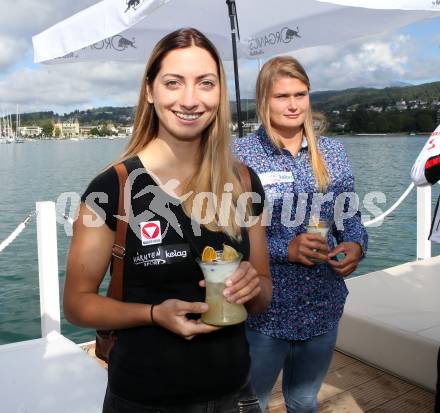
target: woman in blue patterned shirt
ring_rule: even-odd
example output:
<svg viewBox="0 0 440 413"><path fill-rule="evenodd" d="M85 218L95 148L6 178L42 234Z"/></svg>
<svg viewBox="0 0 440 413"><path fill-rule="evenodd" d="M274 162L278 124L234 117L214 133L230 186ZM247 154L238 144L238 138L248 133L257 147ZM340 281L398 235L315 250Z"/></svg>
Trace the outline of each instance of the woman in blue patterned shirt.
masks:
<svg viewBox="0 0 440 413"><path fill-rule="evenodd" d="M330 363L335 345L339 320L342 314L347 294L344 278L353 272L366 251L368 238L357 207L357 197L354 191L354 178L343 146L338 140L315 136L309 96L310 83L306 72L297 60L286 56L271 59L261 68L256 87L257 109L262 125L255 133L234 142L234 151L238 158L253 168L259 175L269 201L267 231L273 281L273 300L266 313L248 318L248 338L251 347L252 379L263 410L279 372L283 369L283 392L288 413L312 413L317 411L317 395ZM310 218L318 215L323 219L333 222L328 238L305 232ZM317 258L325 262L320 264L313 263Z"/></svg>

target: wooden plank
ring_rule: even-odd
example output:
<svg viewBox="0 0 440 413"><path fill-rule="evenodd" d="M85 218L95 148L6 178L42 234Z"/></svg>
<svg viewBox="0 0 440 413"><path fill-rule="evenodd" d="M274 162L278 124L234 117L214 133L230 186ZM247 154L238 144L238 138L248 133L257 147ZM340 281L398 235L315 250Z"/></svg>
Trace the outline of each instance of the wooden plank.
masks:
<svg viewBox="0 0 440 413"><path fill-rule="evenodd" d="M281 392L275 392L277 393L272 393L272 394L267 407L266 412L273 413L285 413L286 411L284 400L283 396Z"/></svg>
<svg viewBox="0 0 440 413"><path fill-rule="evenodd" d="M334 351L334 352L330 366L328 372L331 372L338 369L354 363L356 362L356 360L338 351Z"/></svg>
<svg viewBox="0 0 440 413"><path fill-rule="evenodd" d="M334 371L328 373L318 395L318 401L322 402L328 399L353 388L383 375L384 373L372 367L366 365L357 361L352 361L354 362Z"/></svg>
<svg viewBox="0 0 440 413"><path fill-rule="evenodd" d="M378 370L351 359L351 362L341 358L343 367L341 367L327 374L325 381L320 390L318 397L318 402L322 402L328 399L369 381L384 374L384 373ZM279 410L281 406L284 406L284 400L282 395L281 380L282 375L280 374L272 392L271 398L268 404L269 412L278 413L284 410ZM349 407L353 405L353 403L349 403ZM346 396L344 396L345 401Z"/></svg>
<svg viewBox="0 0 440 413"><path fill-rule="evenodd" d="M387 402L377 407L366 411L369 413L430 413L434 412L435 399L435 395L432 393L420 388L414 388L403 395Z"/></svg>
<svg viewBox="0 0 440 413"><path fill-rule="evenodd" d="M364 413L364 410L361 408L356 400L349 391L348 391L334 397L319 405L318 413Z"/></svg>
<svg viewBox="0 0 440 413"><path fill-rule="evenodd" d="M266 410L271 413L282 413L286 411L284 402L284 398L282 392L282 372L278 377L271 394L271 396L268 402L268 406Z"/></svg>
<svg viewBox="0 0 440 413"><path fill-rule="evenodd" d="M367 382L360 384L341 394L339 394L327 400L320 405L323 412L339 411L335 407L341 408L347 403L351 409L355 405L362 411L366 411L370 410L407 393L415 388L414 386L388 374L383 374Z"/></svg>
<svg viewBox="0 0 440 413"><path fill-rule="evenodd" d="M394 377L380 372L382 374L366 383L363 383L349 390L343 392L331 398L319 403L319 413L428 413L432 413L434 408L434 394L420 388L414 386ZM280 385L280 381L278 381L278 386L274 387L267 411L270 413L285 413L286 411Z"/></svg>

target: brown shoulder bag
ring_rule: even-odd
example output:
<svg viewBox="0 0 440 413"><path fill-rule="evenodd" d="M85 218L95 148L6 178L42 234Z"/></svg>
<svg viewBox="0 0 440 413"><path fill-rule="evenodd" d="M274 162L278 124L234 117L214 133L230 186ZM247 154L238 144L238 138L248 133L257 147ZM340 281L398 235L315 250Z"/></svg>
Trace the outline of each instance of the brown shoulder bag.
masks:
<svg viewBox="0 0 440 413"><path fill-rule="evenodd" d="M124 262L126 238L128 222L122 219L117 219L117 224L115 237L115 241L112 248L112 255L111 278L106 296L122 301L123 295L123 280ZM117 340L117 332L114 330L96 330L96 336L95 355L102 360L108 363L110 353ZM129 205L124 205L124 188L128 178L128 173L124 163L118 163L115 167L118 176L119 184L118 216L126 216L125 212L130 210ZM127 201L131 201L129 196Z"/></svg>

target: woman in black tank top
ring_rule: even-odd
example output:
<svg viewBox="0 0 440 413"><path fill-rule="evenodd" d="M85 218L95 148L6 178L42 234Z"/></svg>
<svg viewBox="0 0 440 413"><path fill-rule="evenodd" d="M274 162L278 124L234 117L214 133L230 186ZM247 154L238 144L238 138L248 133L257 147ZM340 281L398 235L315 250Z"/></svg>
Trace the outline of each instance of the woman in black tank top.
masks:
<svg viewBox="0 0 440 413"><path fill-rule="evenodd" d="M217 52L211 42L196 29L179 29L158 42L148 61L141 88L133 135L120 159L93 180L83 195L69 252L64 297L64 309L67 320L77 325L116 331L118 339L110 354L108 370L109 378L103 412L201 412L260 411L254 393L249 384L249 353L243 323L221 328L203 323L199 317L209 309L204 299L203 275L195 260L207 244L218 251L225 244L232 246L244 256L237 270L229 277L223 294L230 303L244 304L250 314L264 311L271 299L271 285L264 229L261 224L264 194L259 177L249 168L250 192L240 180L240 166L230 153L229 108L224 70ZM123 273L122 301L99 295L98 290L111 260L118 219L125 219L118 212L119 186L115 165L122 163L129 174L124 195L130 199L125 249Z"/></svg>

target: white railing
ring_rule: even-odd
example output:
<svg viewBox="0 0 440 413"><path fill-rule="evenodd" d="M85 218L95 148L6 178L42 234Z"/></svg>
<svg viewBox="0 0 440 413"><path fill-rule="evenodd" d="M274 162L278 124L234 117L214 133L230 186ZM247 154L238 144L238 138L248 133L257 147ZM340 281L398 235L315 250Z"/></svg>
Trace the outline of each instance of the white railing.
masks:
<svg viewBox="0 0 440 413"><path fill-rule="evenodd" d="M430 231L431 221L431 211L432 193L431 186L427 185L428 186L417 187L417 247L416 254L417 260L419 260L431 257L431 241L428 239ZM389 209L379 216L367 222L364 222L364 226L368 227L384 219L396 209L397 209L406 198L415 186L412 182L400 197Z"/></svg>
<svg viewBox="0 0 440 413"><path fill-rule="evenodd" d="M404 192L398 200L386 211L379 216L369 221L363 223L365 227L368 227L379 222L381 222L402 203L409 194L414 187L414 183L411 183Z"/></svg>
<svg viewBox="0 0 440 413"><path fill-rule="evenodd" d="M428 239L431 225L431 197L432 191L431 186L417 187L417 259L419 260L431 257L431 241Z"/></svg>
<svg viewBox="0 0 440 413"><path fill-rule="evenodd" d="M59 277L58 274L58 255L56 224L56 210L54 201L36 203L37 219L38 268L39 272L40 310L41 316L41 325L42 337L46 337L50 332L55 331L61 334L60 321Z"/></svg>

